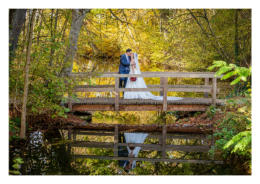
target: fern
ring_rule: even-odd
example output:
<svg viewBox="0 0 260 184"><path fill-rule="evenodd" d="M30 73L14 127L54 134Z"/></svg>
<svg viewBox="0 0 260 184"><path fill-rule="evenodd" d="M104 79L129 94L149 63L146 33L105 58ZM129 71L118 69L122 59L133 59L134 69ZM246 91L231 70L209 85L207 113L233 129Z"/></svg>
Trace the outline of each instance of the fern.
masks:
<svg viewBox="0 0 260 184"><path fill-rule="evenodd" d="M251 131L243 131L234 136L231 140L226 143L223 148L226 149L230 149L231 147L231 152L243 155L247 154L249 150L251 153Z"/></svg>
<svg viewBox="0 0 260 184"><path fill-rule="evenodd" d="M247 79L251 74L251 67L248 68L236 66L235 64L229 64L229 65L224 61L214 61L212 66L208 67L208 70L212 71L213 69L218 68L215 75L217 76L221 76L222 74L226 74L220 79L223 80L227 79L233 76L236 76L236 78L229 84L234 85L241 81L247 81Z"/></svg>

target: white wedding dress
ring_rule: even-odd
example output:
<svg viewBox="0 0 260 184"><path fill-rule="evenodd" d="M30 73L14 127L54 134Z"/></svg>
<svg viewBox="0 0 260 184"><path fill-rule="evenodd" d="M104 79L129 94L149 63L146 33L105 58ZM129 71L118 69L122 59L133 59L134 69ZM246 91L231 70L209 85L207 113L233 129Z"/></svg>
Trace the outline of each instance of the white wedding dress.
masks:
<svg viewBox="0 0 260 184"><path fill-rule="evenodd" d="M156 96L154 95L150 92L149 91L139 92L126 91L124 94L124 99L144 99L161 100L161 101L163 100L163 96ZM135 81L131 81L129 77L127 80L126 88L147 88L146 84L143 78L144 77L137 77L137 80ZM136 53L134 53L134 59L136 64L136 68L133 73L132 68L131 66L130 68L130 74L141 74L141 73L138 61L138 57ZM179 97L167 96L167 100L180 100L184 98Z"/></svg>
<svg viewBox="0 0 260 184"><path fill-rule="evenodd" d="M142 143L140 144L144 143L145 140L148 135L147 133L124 133L124 135L126 143ZM141 147L135 147L132 151L127 145L127 149L129 154L132 153L134 157L138 157L138 154L141 149ZM133 160L132 165L132 169L136 167L136 160Z"/></svg>

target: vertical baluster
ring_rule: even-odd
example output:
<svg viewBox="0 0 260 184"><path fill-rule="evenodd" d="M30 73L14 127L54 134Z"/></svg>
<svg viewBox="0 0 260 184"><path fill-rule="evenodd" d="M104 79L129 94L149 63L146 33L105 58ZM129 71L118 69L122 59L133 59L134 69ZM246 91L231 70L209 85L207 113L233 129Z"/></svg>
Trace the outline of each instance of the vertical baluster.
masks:
<svg viewBox="0 0 260 184"><path fill-rule="evenodd" d="M166 77L162 77L163 83L163 111L167 111L167 98L168 84L168 78Z"/></svg>
<svg viewBox="0 0 260 184"><path fill-rule="evenodd" d="M212 147L215 147L215 143L214 132L214 130L211 135L212 137L210 145ZM214 149L214 151L212 155L211 154L211 159L214 160L215 158L215 148Z"/></svg>
<svg viewBox="0 0 260 184"><path fill-rule="evenodd" d="M164 87L162 86L164 86L164 81L162 77L160 77L160 86ZM163 91L160 91L160 96L163 96Z"/></svg>
<svg viewBox="0 0 260 184"><path fill-rule="evenodd" d="M72 140L75 141L76 141L76 139L77 131L75 130L74 129L72 133L73 137Z"/></svg>
<svg viewBox="0 0 260 184"><path fill-rule="evenodd" d="M163 125L162 130L162 158L165 158L166 156L166 144L167 132L166 125Z"/></svg>
<svg viewBox="0 0 260 184"><path fill-rule="evenodd" d="M163 136L162 135L164 134L160 134L158 135L159 145L162 145L163 140L162 142ZM158 155L162 155L162 148L159 152L158 150ZM163 133L163 130L162 131Z"/></svg>
<svg viewBox="0 0 260 184"><path fill-rule="evenodd" d="M209 85L209 78L205 78L204 84L205 86ZM209 96L207 92L205 92L204 95L205 98L209 98L207 97Z"/></svg>
<svg viewBox="0 0 260 184"><path fill-rule="evenodd" d="M119 109L119 100L120 96L119 87L119 77L115 77L115 111L118 111Z"/></svg>
<svg viewBox="0 0 260 184"><path fill-rule="evenodd" d="M216 106L216 100L217 86L217 79L215 76L212 80L212 105L215 106Z"/></svg>
<svg viewBox="0 0 260 184"><path fill-rule="evenodd" d="M118 155L118 125L115 125L114 136L114 156L117 157Z"/></svg>
<svg viewBox="0 0 260 184"><path fill-rule="evenodd" d="M71 112L72 108L72 105L71 92L69 92L68 95L68 107L70 110Z"/></svg>
<svg viewBox="0 0 260 184"><path fill-rule="evenodd" d="M69 127L68 132L68 140L71 141L71 129ZM68 146L68 152L71 153L71 146L69 141Z"/></svg>

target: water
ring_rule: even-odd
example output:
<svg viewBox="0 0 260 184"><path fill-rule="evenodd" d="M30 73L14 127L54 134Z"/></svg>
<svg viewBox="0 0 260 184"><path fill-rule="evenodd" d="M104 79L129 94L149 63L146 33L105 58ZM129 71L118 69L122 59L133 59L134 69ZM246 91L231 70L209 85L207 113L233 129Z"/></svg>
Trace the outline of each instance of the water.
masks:
<svg viewBox="0 0 260 184"><path fill-rule="evenodd" d="M194 165L187 164L163 163L137 162L135 168L130 170L130 172L126 172L123 168L119 166L118 161L88 159L81 159L73 160L67 149L67 147L62 140L56 139L46 139L46 136L40 131L36 131L31 133L27 141L16 145L14 149L10 149L10 165L13 165L12 160L16 157L21 157L24 162L19 170L21 175L121 175L119 174L128 175L138 175L155 174L159 175L161 174L165 175L186 174L213 174L218 166L213 164L209 166L208 165L192 164ZM90 154L109 155L113 154L113 150L93 148L84 149ZM140 150L139 157L146 157L148 156L157 157L161 155L157 151L149 152ZM198 159L199 155L197 154L190 154L190 159L194 158ZM210 171L205 172L205 168L209 168ZM199 167L202 173L198 172Z"/></svg>
<svg viewBox="0 0 260 184"><path fill-rule="evenodd" d="M37 130L30 133L26 141L14 140L10 143L9 153L10 155L9 159L10 171L20 171L18 172L10 172L10 174L33 175L196 175L241 174L236 172L231 165L220 165L212 164L208 165L198 164L183 164L162 162L158 163L144 162L136 162L136 167L129 172L125 172L123 168L119 166L119 161L90 159L72 159L64 140L66 140L66 131L64 138L59 130L45 131ZM73 148L72 151L82 154L99 155L109 156L113 155L113 149L87 148ZM196 153L176 152L169 153L170 158L180 158L185 157L185 159L207 159L208 155L207 153ZM82 136L77 136L77 140L111 142L113 141L113 137ZM111 122L111 118L102 116L101 122L118 123L129 123L130 115L122 119L114 115ZM140 157L145 157L156 158L160 157L160 152L154 151L147 151L141 150L138 155ZM15 163L15 158L21 158L24 163L18 164L18 170L12 167ZM170 143L175 144L183 145L188 142L185 140L177 140ZM154 139L146 139L144 143L152 144L157 143L158 140ZM150 114L150 122L158 120L158 117L152 117ZM99 123L97 116L93 117L94 122ZM139 118L135 116L136 117L131 119L136 122ZM144 117L139 119L143 121ZM202 141L201 144L205 144ZM137 123L142 123L138 121Z"/></svg>
<svg viewBox="0 0 260 184"><path fill-rule="evenodd" d="M67 150L65 144L61 144L58 139L46 139L42 131L36 131L31 133L30 133L29 137L27 141L16 141L9 143L14 145L14 147L11 146L10 150L9 165L11 166L14 164L12 159L18 158L22 158L23 162L20 167L19 172L23 175L47 175L78 174L78 172L70 166L71 159L70 155ZM9 170L13 170L13 168L9 168Z"/></svg>

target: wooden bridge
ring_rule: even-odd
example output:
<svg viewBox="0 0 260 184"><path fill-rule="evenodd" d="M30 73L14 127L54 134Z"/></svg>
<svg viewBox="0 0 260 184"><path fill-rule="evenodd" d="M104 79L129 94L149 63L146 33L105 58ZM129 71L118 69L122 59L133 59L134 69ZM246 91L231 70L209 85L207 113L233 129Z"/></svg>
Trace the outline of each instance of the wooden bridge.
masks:
<svg viewBox="0 0 260 184"><path fill-rule="evenodd" d="M114 78L115 83L112 85L80 85L75 87L71 94L69 92L69 99L66 105L73 111L204 111L211 105L223 105L224 101L216 98L219 90L217 87L217 79L221 77L215 77L215 73L211 72L144 72L141 74L120 74L111 72L109 73L96 74L92 73L71 73L70 78L82 78L82 79L91 77ZM147 88L119 88L119 77L132 77L155 78L160 78L160 85L147 85ZM162 101L147 99L124 99L120 97L120 92L124 92L127 91L158 91L163 98ZM112 98L82 98L72 99L71 95L77 92L112 92L115 96ZM168 78L199 78L204 79L204 85L168 85ZM200 98L184 98L181 100L172 101L167 99L167 92L185 92L204 93L204 96Z"/></svg>
<svg viewBox="0 0 260 184"><path fill-rule="evenodd" d="M108 85L78 85L69 93L67 105L72 111L79 111L83 112L88 111L204 111L210 106L224 105L224 101L216 98L219 91L217 87L217 78L213 72L144 72L141 74L129 74L107 73L98 74L90 73L74 73L70 74L70 78L77 80L86 82L90 77L109 78L114 78L114 84ZM205 164L222 164L223 161L205 158L201 159L190 160L183 158L172 158L169 152L173 151L190 153L207 154L214 142L213 135L213 127L205 125L181 125L177 124L161 125L154 124L150 125L101 124L91 123L79 126L67 127L69 140L68 147L74 158L106 159L107 160L131 160L157 162L196 163ZM119 77L132 77L155 78L160 78L160 84L156 85L147 85L147 88L119 88ZM127 147L125 146L137 147L141 147L143 151L157 151L160 157L150 158L142 158L124 157L120 156L118 151L120 147ZM124 99L120 97L120 92L125 92L128 91L158 91L163 98L162 101L147 99ZM133 143L126 143L122 141L124 132L138 132L149 133L147 140L156 139L156 143L150 144L145 143L141 144ZM175 101L167 100L167 92L185 92L202 93L202 97L198 98L185 98ZM190 85L185 84L179 85L172 85L168 84L168 78L197 78L202 79L203 83L199 85ZM91 98L87 97L83 98L72 98L73 93L79 92L112 92L114 97L107 98L103 97ZM112 150L113 155L97 155L77 154L77 148L95 148L108 149ZM78 140L77 136L91 136L112 137L113 142L101 142ZM171 144L175 139L184 140L192 140L196 144L188 145L179 145ZM212 137L209 139L209 134Z"/></svg>

